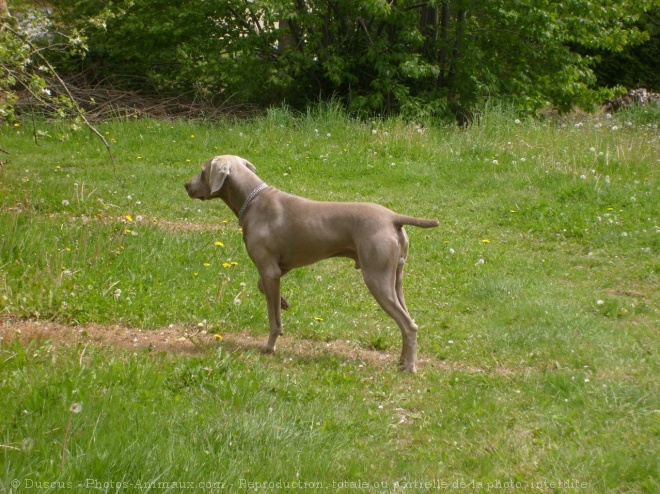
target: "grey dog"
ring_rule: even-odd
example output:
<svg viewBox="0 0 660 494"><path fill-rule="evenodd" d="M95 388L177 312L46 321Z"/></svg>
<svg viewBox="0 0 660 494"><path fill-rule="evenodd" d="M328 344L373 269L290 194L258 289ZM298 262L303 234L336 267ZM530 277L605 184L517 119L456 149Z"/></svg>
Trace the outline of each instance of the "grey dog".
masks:
<svg viewBox="0 0 660 494"><path fill-rule="evenodd" d="M201 173L184 185L190 198L206 200L220 197L236 215L242 228L244 241L248 254L260 273L258 288L266 296L270 329L268 343L261 348L266 352L274 352L277 338L282 335L281 310L290 306L280 293L280 278L293 269L333 257L347 257L354 260L356 269L361 269L363 278L370 291L383 310L395 320L402 333L403 343L399 369L406 372L416 372L418 327L410 316L405 303L402 285L403 270L410 243L402 226L409 225L426 228L439 226L438 220L417 218L397 214L382 206L372 203L318 202L288 194L266 184L255 174L256 168L242 157L226 155L212 158L203 165Z"/></svg>

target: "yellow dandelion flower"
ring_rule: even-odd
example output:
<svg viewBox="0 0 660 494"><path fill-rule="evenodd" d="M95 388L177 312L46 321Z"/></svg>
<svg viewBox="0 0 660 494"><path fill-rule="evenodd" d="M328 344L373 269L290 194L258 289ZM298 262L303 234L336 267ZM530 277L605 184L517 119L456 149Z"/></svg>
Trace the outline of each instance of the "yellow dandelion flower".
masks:
<svg viewBox="0 0 660 494"><path fill-rule="evenodd" d="M484 239L483 238L482 243L486 244L490 243L490 240L488 239Z"/></svg>
<svg viewBox="0 0 660 494"><path fill-rule="evenodd" d="M218 341L222 341L222 336L218 334L214 334L214 338L218 340Z"/></svg>
<svg viewBox="0 0 660 494"><path fill-rule="evenodd" d="M128 222L132 222L133 220L133 219L130 215L126 215L125 218Z"/></svg>
<svg viewBox="0 0 660 494"><path fill-rule="evenodd" d="M233 260L230 264L232 265L230 266L237 266L238 264L238 262L234 261Z"/></svg>
<svg viewBox="0 0 660 494"><path fill-rule="evenodd" d="M198 272L194 272L193 275L194 276L198 276Z"/></svg>
<svg viewBox="0 0 660 494"><path fill-rule="evenodd" d="M222 242L218 241L216 241L214 245L218 247L224 247L224 244Z"/></svg>
<svg viewBox="0 0 660 494"><path fill-rule="evenodd" d="M206 262L202 264L204 265L202 266L206 267L210 267L211 264L207 262Z"/></svg>
<svg viewBox="0 0 660 494"><path fill-rule="evenodd" d="M225 268L227 268L231 267L231 264L227 262L225 262L221 265Z"/></svg>
<svg viewBox="0 0 660 494"><path fill-rule="evenodd" d="M322 322L323 320L323 318L319 317L315 317L314 319L318 322Z"/></svg>

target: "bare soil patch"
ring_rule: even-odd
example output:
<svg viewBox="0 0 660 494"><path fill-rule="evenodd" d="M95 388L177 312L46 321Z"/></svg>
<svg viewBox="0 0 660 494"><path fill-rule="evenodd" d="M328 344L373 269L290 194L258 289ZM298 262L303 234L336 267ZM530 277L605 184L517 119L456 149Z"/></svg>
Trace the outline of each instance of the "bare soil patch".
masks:
<svg viewBox="0 0 660 494"><path fill-rule="evenodd" d="M216 335L206 331L202 328L174 325L164 328L145 330L117 325L106 325L92 324L81 326L71 326L49 321L20 320L11 316L0 316L0 340L7 342L18 340L25 344L34 341L48 341L54 345L74 344L108 346L126 349L145 350L190 356L203 355L212 350L221 347L232 353L242 353L248 351L259 351L259 347L266 341L267 335L254 336L248 332L226 332ZM290 359L313 360L323 358L330 354L347 361L382 369L396 367L398 353L361 348L357 343L340 340L326 342L288 338L284 336L276 352L280 358ZM421 355L419 359L419 369L430 368L441 369L450 372L484 373L488 372L507 373L501 369L480 369L453 362L432 360Z"/></svg>

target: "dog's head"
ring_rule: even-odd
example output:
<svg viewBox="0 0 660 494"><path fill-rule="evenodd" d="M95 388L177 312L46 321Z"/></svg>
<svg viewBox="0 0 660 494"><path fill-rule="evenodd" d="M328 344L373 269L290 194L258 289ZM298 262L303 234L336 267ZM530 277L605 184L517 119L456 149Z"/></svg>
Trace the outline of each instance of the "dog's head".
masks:
<svg viewBox="0 0 660 494"><path fill-rule="evenodd" d="M253 172L256 172L256 168L248 161L237 156L230 156L227 155L215 157L206 162L202 167L201 173L193 178L184 185L190 198L204 200L220 197L220 192L227 178L240 166L244 166Z"/></svg>

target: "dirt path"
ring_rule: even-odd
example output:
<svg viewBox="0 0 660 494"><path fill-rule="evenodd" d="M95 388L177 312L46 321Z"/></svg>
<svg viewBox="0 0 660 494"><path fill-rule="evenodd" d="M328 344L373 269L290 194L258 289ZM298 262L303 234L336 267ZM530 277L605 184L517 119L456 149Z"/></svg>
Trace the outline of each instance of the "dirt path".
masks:
<svg viewBox="0 0 660 494"><path fill-rule="evenodd" d="M254 336L246 332L237 333L227 332L217 336L206 331L202 328L193 328L173 325L166 328L143 330L117 325L105 325L91 324L83 326L70 326L48 321L25 321L9 316L1 316L0 321L0 338L6 342L18 339L22 342L49 340L53 344L89 344L103 346L112 346L125 349L149 349L153 351L192 356L203 355L213 348L222 347L231 352L257 351L266 338L266 334ZM338 340L327 342L288 338L284 336L277 351L282 357L308 360L321 357L326 354L332 354L347 361L356 362L378 368L394 368L398 355L392 352L371 350L360 347L357 343ZM456 362L438 361L427 358L422 355L419 360L420 369L428 367L441 369L450 372L458 371L473 373L493 372L495 369L482 369L470 367ZM502 374L502 369L494 371Z"/></svg>

